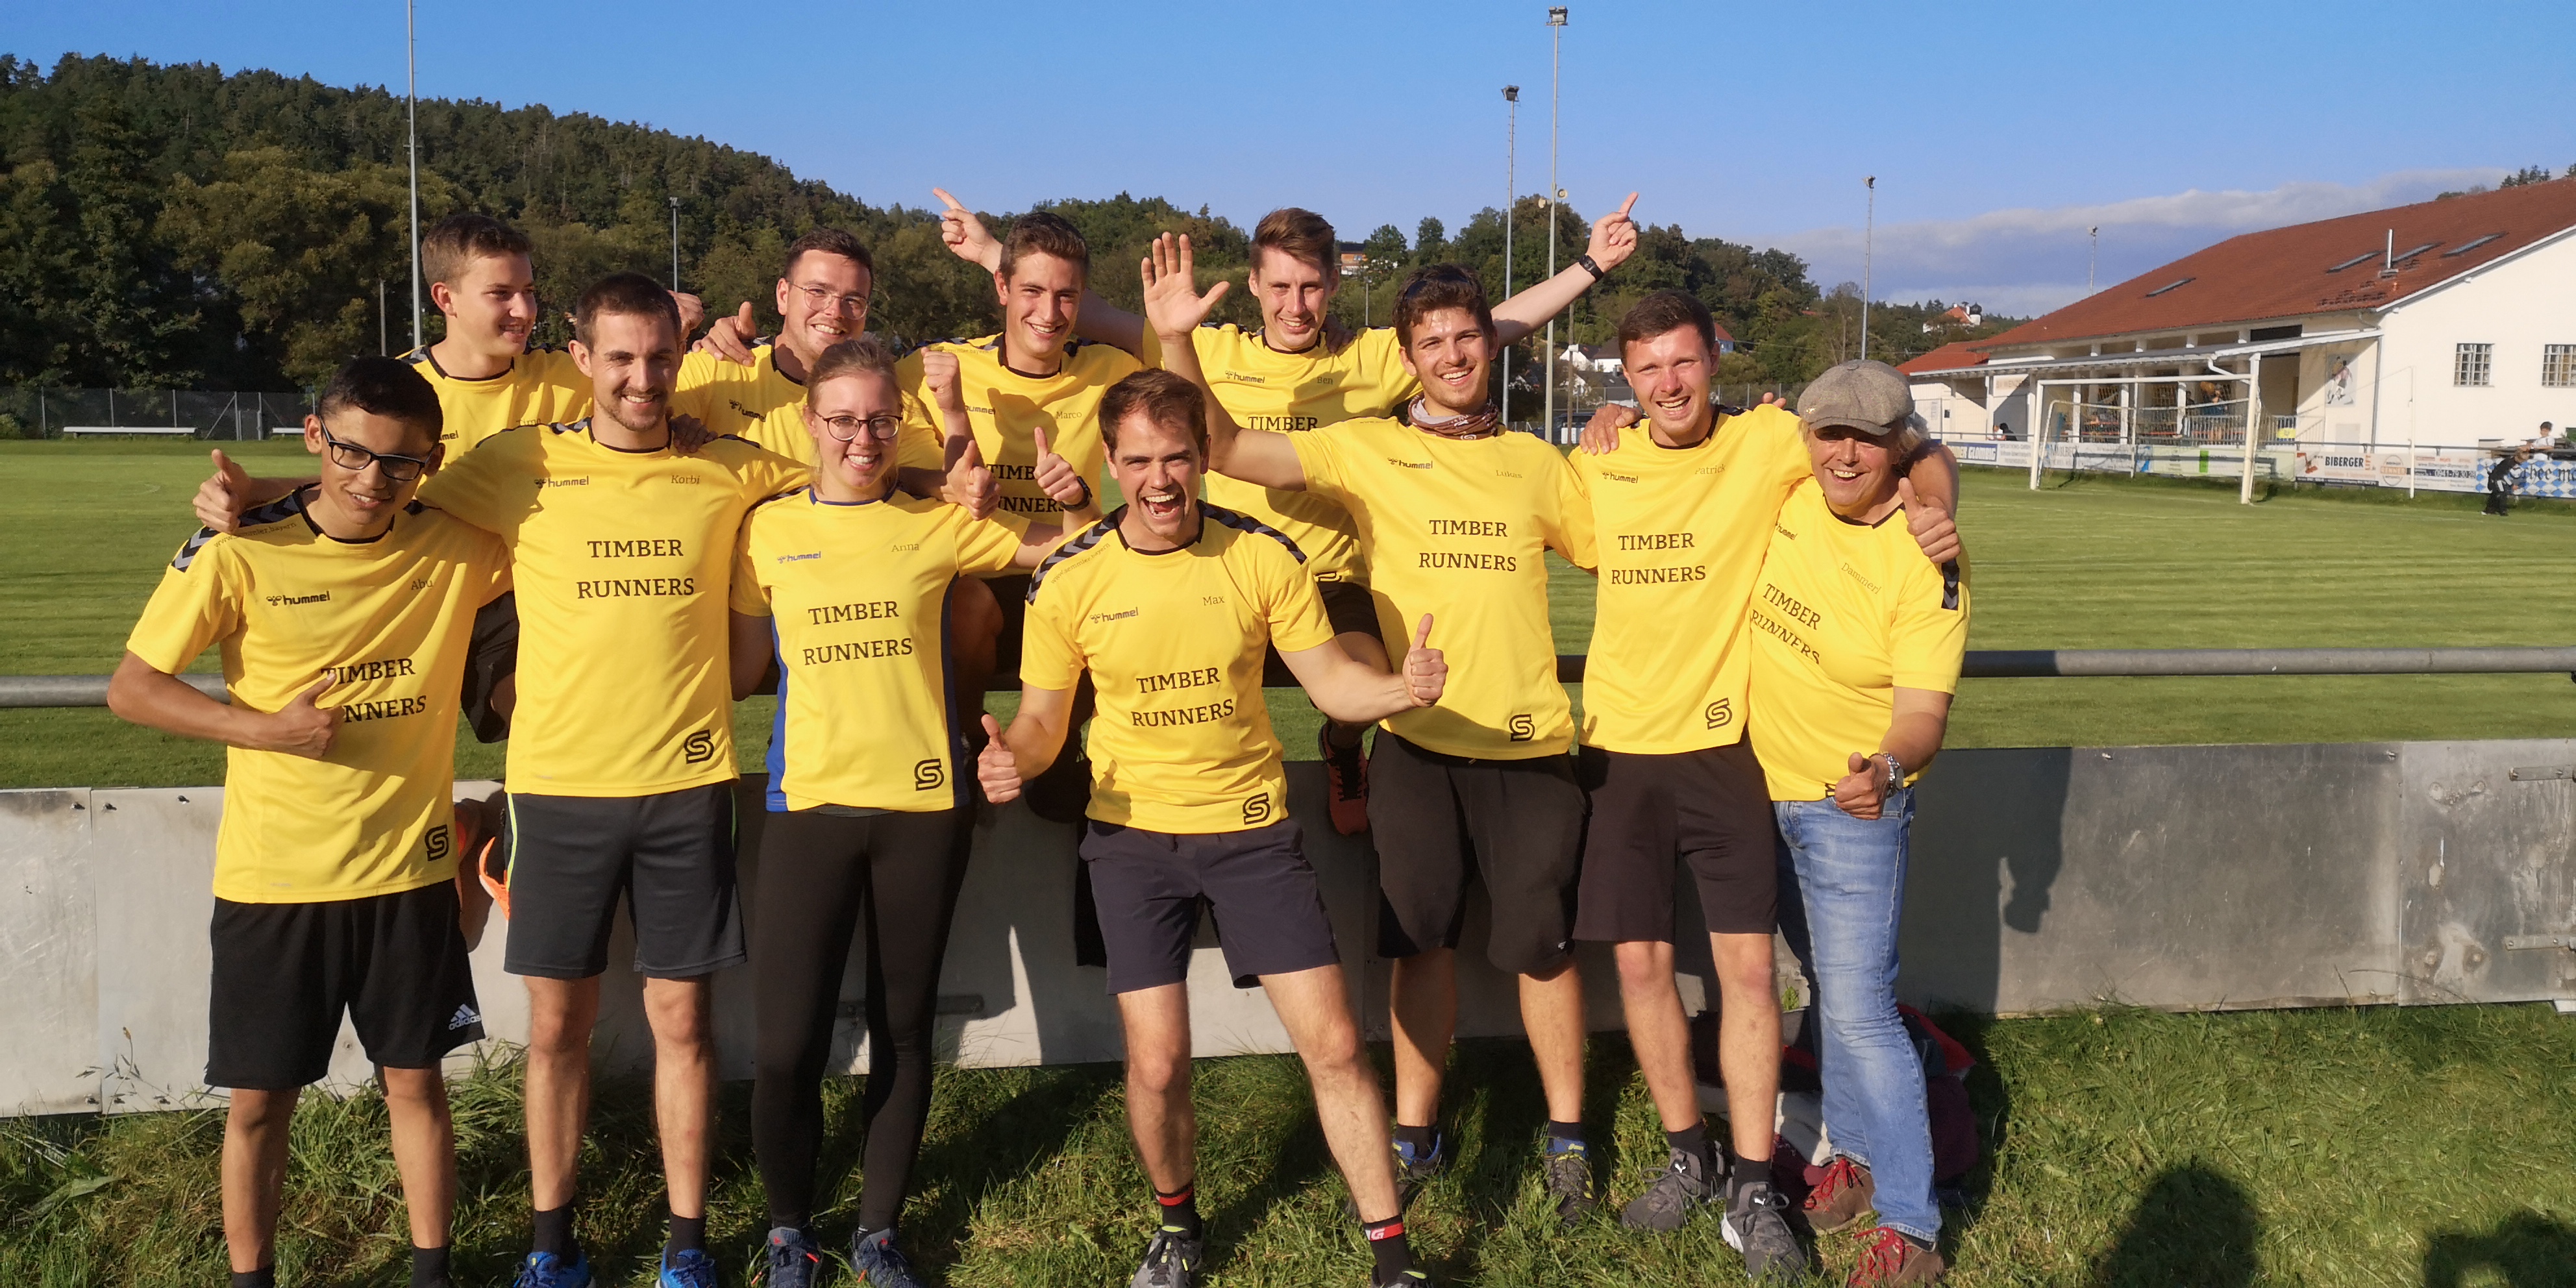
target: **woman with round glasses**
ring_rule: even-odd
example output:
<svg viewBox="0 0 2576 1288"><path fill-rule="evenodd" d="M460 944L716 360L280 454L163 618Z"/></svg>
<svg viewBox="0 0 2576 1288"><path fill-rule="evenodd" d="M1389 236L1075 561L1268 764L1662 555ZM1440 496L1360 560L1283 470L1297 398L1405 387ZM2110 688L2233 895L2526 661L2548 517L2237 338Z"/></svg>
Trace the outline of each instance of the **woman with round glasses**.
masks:
<svg viewBox="0 0 2576 1288"><path fill-rule="evenodd" d="M732 680L738 699L756 689L774 660L780 675L755 905L756 1060L752 1129L772 1224L767 1253L768 1288L808 1288L822 1267L811 1227L823 1122L820 1094L853 934L864 925L868 1070L863 1185L849 1259L873 1288L917 1288L894 1232L930 1101L932 1028L939 970L966 860L971 820L969 730L958 729L958 711L980 709L980 694L952 696L947 597L957 577L1034 567L1064 531L1004 513L980 521L960 507L895 491L902 400L889 348L871 336L831 345L810 368L802 417L817 458L813 484L760 505L743 520L732 584ZM964 431L953 356L929 380L944 417ZM1083 490L1062 458L1042 458L1039 474L1070 498ZM1067 509L1065 524L1086 523L1098 514Z"/></svg>

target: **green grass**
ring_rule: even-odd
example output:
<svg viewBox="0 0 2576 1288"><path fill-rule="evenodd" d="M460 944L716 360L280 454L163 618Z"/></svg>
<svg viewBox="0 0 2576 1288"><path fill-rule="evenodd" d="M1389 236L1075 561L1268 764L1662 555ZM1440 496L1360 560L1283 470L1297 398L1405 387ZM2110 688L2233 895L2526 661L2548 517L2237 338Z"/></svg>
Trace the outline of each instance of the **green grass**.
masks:
<svg viewBox="0 0 2576 1288"><path fill-rule="evenodd" d="M1980 1054L1971 1093L1994 1160L1970 1175L1970 1206L1945 1213L1956 1285L2287 1285L2566 1286L2576 1278L2576 1028L2544 1005L2179 1016L2129 1012L1997 1023L1958 1019L1952 1030ZM1149 1234L1145 1183L1126 1141L1116 1069L1088 1066L943 1072L904 1231L936 1284L1038 1288L1123 1283ZM219 1112L0 1123L0 1282L47 1287L220 1283L217 1180ZM1449 1284L1675 1287L1742 1282L1711 1217L1668 1237L1630 1234L1606 1217L1561 1233L1544 1210L1531 1155L1545 1112L1524 1046L1491 1040L1459 1049L1446 1118L1456 1166L1418 1201L1408 1227ZM1211 1286L1363 1284L1367 1265L1292 1059L1249 1057L1199 1063L1201 1201L1212 1231ZM311 1101L297 1119L281 1263L286 1283L404 1284L401 1216L379 1100ZM456 1086L461 1161L460 1283L501 1283L526 1237L515 1070L504 1066ZM660 1235L647 1096L639 1085L603 1087L586 1155L582 1234L612 1285L645 1285ZM1662 1148L1658 1125L1621 1040L1603 1037L1590 1056L1599 1179L1614 1203L1632 1196ZM747 1089L728 1086L711 1226L735 1284L744 1282L765 1223L746 1133ZM843 1242L854 1217L860 1147L855 1079L828 1085L822 1234ZM1836 1272L1849 1267L1851 1241L1828 1236L1821 1251Z"/></svg>
<svg viewBox="0 0 2576 1288"><path fill-rule="evenodd" d="M2533 1005L2171 1016L2129 1012L1956 1025L1983 1061L1970 1084L1993 1160L1970 1178L1971 1208L1947 1214L1956 1285L2576 1285L2576 1022ZM2564 588L2576 513L2535 505L2500 523L2461 499L2280 495L2246 508L2229 489L2092 479L2030 492L2013 475L1972 473L1962 518L1976 568L1977 648L2576 643L2576 597ZM943 1071L906 1235L936 1282L962 1286L1122 1284L1146 1236L1145 1185L1127 1146L1115 1068ZM1952 744L1987 745L2564 736L2576 714L2576 687L2559 676L1970 682L1961 698ZM184 511L204 458L187 444L0 444L0 672L105 673L169 552L194 527ZM54 1286L218 1283L222 1269L216 1184L219 1113L0 1122L0 1283ZM1460 1165L1426 1194L1410 1225L1449 1283L1489 1285L1674 1285L1740 1282L1712 1220L1654 1239L1601 1222L1560 1234L1540 1214L1529 1146L1544 1114L1525 1047L1481 1041L1458 1050L1446 1123ZM1212 1286L1359 1284L1366 1268L1294 1062L1264 1057L1200 1062L1202 1203L1213 1224ZM292 1283L402 1284L401 1220L378 1100L311 1101L297 1122L282 1264ZM0 712L0 785L218 782L220 752L123 727L103 712ZM462 1283L499 1283L526 1238L516 1068L502 1065L456 1086L465 1201L457 1230ZM602 1089L587 1155L583 1230L612 1284L648 1283L660 1212L646 1093L619 1084ZM1594 1042L1591 1106L1609 1198L1624 1201L1661 1150L1651 1109L1620 1039ZM764 1224L747 1138L747 1088L727 1087L713 1228L740 1283ZM825 1232L845 1237L856 1200L858 1082L829 1085ZM1568 571L1553 586L1560 649L1587 646L1590 582ZM1311 747L1312 708L1278 693L1273 708L1292 755ZM245 451L255 470L297 469L292 446ZM498 750L467 743L460 773L497 774ZM1847 1267L1849 1243L1826 1240L1827 1264ZM766 705L745 704L743 726L765 725Z"/></svg>

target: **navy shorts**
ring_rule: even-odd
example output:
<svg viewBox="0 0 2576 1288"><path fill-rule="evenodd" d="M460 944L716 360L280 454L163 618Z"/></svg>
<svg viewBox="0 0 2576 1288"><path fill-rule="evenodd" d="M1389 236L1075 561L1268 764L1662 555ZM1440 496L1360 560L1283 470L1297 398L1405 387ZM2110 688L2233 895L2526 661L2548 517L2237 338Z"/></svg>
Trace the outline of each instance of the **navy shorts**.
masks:
<svg viewBox="0 0 2576 1288"><path fill-rule="evenodd" d="M1302 853L1302 831L1292 819L1242 831L1204 834L1164 833L1093 820L1088 822L1079 848L1091 881L1107 952L1110 993L1118 994L1183 982L1202 906L1210 910L1231 977L1238 988L1256 987L1261 976L1290 973L1339 963L1340 955L1314 871Z"/></svg>

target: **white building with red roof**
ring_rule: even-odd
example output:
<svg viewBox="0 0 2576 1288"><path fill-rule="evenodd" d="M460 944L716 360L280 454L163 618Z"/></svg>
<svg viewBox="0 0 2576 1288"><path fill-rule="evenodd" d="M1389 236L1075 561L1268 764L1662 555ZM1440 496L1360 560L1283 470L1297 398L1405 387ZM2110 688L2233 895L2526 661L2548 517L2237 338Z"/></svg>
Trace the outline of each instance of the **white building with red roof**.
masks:
<svg viewBox="0 0 2576 1288"><path fill-rule="evenodd" d="M1995 337L1943 346L1904 364L1924 415L1945 438L2024 440L2043 415L2048 442L2124 443L2244 441L2311 448L2520 443L2544 420L2563 426L2576 418L2576 179L2560 179L2241 235L2121 283Z"/></svg>

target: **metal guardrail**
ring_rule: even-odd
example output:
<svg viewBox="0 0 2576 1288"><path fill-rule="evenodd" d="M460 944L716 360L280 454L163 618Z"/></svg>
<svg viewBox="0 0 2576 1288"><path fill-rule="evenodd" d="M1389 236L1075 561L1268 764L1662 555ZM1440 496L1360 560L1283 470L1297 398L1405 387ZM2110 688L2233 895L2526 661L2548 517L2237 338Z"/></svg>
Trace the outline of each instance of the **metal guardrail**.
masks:
<svg viewBox="0 0 2576 1288"><path fill-rule="evenodd" d="M2514 647L2452 648L2134 649L2078 650L1970 650L1962 669L1965 678L2022 678L2565 673L2576 679L2576 647ZM105 707L108 681L106 676L0 676L0 708ZM1558 679L1569 684L1583 681L1585 655L1559 655ZM179 677L210 696L225 701L226 692L220 676L198 674ZM995 675L986 687L989 692L1017 692L1016 676ZM1264 676L1269 687L1294 687L1295 679L1280 666Z"/></svg>

